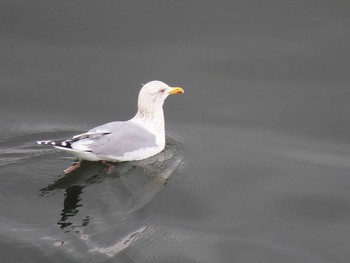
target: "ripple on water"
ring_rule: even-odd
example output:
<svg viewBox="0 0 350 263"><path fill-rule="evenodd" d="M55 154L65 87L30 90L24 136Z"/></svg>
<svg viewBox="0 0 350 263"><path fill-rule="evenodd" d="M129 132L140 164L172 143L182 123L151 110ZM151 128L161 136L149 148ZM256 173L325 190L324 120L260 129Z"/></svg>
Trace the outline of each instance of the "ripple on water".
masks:
<svg viewBox="0 0 350 263"><path fill-rule="evenodd" d="M115 168L110 174L104 165L92 162L84 162L81 168L66 176L62 174L63 169L70 165L72 161L66 159L67 155L61 151L36 145L35 140L55 138L64 138L81 131L74 128L61 129L51 128L38 130L27 128L20 130L14 129L4 133L0 145L0 164L3 168L4 175L1 184L2 188L8 187L8 191L2 192L2 196L6 195L10 199L15 201L5 207L4 214L14 222L21 218L21 225L23 229L35 225L31 239L46 247L51 243L46 239L45 246L42 237L46 237L52 240L52 247L62 246L67 253L72 253L77 256L86 254L86 246L91 253L104 254L110 256L140 241L144 242L153 233L157 226L148 221L148 217L137 212L149 204L166 184L173 174L182 174L187 162L183 142L174 134L167 134L167 142L165 150L157 155L142 161L117 164ZM74 247L77 253L66 250L67 245Z"/></svg>
<svg viewBox="0 0 350 263"><path fill-rule="evenodd" d="M45 138L62 138L78 131L74 129L69 129L65 130L61 128L62 129L57 130L51 127L47 127L44 129L36 130L26 126L21 127L10 127L9 129L1 131L0 148L0 166L12 164L16 164L21 161L51 154L57 152L57 150L52 148L48 148L42 147L36 144L36 141Z"/></svg>

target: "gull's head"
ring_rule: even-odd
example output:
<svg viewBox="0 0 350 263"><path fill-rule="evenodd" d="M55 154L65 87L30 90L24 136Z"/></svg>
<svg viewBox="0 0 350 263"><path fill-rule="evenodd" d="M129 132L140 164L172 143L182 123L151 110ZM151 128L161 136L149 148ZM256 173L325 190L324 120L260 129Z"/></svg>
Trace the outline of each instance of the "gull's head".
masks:
<svg viewBox="0 0 350 263"><path fill-rule="evenodd" d="M169 95L178 94L183 94L184 92L183 88L177 87L171 87L164 83L160 81L154 81L148 82L148 83L144 85L140 91L139 96L138 102L139 106L150 107L155 106L155 107L163 105L164 101Z"/></svg>

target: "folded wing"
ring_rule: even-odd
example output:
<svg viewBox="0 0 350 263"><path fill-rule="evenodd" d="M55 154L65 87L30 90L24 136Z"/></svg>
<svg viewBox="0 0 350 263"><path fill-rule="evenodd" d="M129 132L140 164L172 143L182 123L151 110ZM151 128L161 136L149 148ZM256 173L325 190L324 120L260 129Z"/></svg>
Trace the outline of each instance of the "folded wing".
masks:
<svg viewBox="0 0 350 263"><path fill-rule="evenodd" d="M142 155L142 150L147 156L147 151L156 149L158 146L156 143L156 136L138 124L129 121L127 122L112 122L95 128L85 133L73 137L73 141L71 144L71 148L76 151L83 151L88 152L106 159L122 159L126 156L130 156L131 160L133 154Z"/></svg>

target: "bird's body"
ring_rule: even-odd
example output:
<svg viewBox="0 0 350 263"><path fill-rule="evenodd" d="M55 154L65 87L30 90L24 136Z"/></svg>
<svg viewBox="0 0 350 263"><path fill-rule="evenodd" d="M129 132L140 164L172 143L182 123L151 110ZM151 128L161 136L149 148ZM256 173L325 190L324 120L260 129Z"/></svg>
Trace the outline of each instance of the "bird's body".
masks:
<svg viewBox="0 0 350 263"><path fill-rule="evenodd" d="M127 121L118 121L112 122L93 128L85 133L74 136L70 139L57 141L53 140L38 141L37 144L50 145L69 152L83 160L96 161L102 160L107 161L118 162L140 160L150 157L162 151L165 146L165 136L163 106L164 101L169 94L182 94L184 89L177 87L170 87L165 83L158 81L151 81L143 86L139 93L138 104L138 110L135 117Z"/></svg>

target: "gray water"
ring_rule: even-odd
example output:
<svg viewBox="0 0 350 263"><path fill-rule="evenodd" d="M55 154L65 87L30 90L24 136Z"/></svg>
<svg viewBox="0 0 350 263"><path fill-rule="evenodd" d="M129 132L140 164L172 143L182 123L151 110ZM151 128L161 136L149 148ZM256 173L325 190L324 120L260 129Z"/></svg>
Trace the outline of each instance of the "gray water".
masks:
<svg viewBox="0 0 350 263"><path fill-rule="evenodd" d="M350 3L345 1L81 1L4 1L0 2L0 110L0 262L303 262L350 262L350 125L349 121L350 47ZM143 161L118 164L111 174L99 163L84 162L80 169L69 175L63 175L63 170L76 161L73 157L56 149L35 145L36 140L65 138L110 121L130 119L135 113L137 97L141 84L154 79L185 88L185 95L168 97L164 107L166 119L167 147L162 153Z"/></svg>

